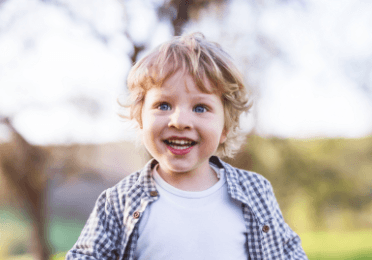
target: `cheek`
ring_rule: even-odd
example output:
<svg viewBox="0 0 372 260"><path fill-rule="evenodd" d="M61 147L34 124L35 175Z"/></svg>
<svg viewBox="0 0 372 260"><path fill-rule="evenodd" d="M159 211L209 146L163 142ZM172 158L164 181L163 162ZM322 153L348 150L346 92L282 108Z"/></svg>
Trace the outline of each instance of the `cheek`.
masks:
<svg viewBox="0 0 372 260"><path fill-rule="evenodd" d="M146 131L154 131L157 127L158 129L158 124L159 120L157 120L156 116L152 115L148 113L142 116L142 128Z"/></svg>
<svg viewBox="0 0 372 260"><path fill-rule="evenodd" d="M218 146L219 145L225 142L226 140L227 135L227 131L225 130L225 126L223 122L224 121L220 121L220 124L214 126L216 127L213 132L214 132L214 136L213 136L215 144L216 142Z"/></svg>
<svg viewBox="0 0 372 260"><path fill-rule="evenodd" d="M141 130L142 134L142 140L143 140L149 145L150 145L156 141L161 136L163 128L164 128L163 125L162 120L155 116L150 114L147 114L143 116L143 126Z"/></svg>
<svg viewBox="0 0 372 260"><path fill-rule="evenodd" d="M206 128L205 127L204 137L208 139L208 143L215 145L219 145L221 143L225 140L224 136L223 125L219 124L216 121L215 124L210 124L210 127Z"/></svg>
<svg viewBox="0 0 372 260"><path fill-rule="evenodd" d="M152 121L152 117L153 117L146 107L145 105L141 108L140 117L139 116L140 121L141 129L148 129L149 127L151 128Z"/></svg>
<svg viewBox="0 0 372 260"><path fill-rule="evenodd" d="M144 121L144 123L143 127L140 131L141 135L141 138L142 142L149 152L152 154L156 146L155 143L155 138L157 135L157 133L155 129L150 126L152 125L148 123L150 122Z"/></svg>

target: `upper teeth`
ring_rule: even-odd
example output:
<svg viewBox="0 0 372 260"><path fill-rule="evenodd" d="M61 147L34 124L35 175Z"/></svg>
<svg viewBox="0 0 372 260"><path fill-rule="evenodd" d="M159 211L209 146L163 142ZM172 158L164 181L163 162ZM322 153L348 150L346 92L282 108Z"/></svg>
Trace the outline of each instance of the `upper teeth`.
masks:
<svg viewBox="0 0 372 260"><path fill-rule="evenodd" d="M172 144L185 145L191 145L192 143L192 141L180 140L168 140L168 142Z"/></svg>

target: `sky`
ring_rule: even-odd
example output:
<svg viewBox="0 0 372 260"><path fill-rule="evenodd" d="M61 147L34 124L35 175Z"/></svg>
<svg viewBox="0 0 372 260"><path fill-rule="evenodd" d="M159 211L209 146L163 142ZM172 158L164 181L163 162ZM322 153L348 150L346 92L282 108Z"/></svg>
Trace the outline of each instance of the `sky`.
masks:
<svg viewBox="0 0 372 260"><path fill-rule="evenodd" d="M136 134L130 123L124 121L117 114L120 108L116 100L126 100L125 79L131 65L129 54L134 50L123 32L127 31L135 42L148 42L149 50L172 36L171 26L165 21L159 21L151 5L162 1L72 0L60 0L55 4L34 0L7 0L0 5L0 116L9 116L17 129L30 143L42 145L78 143L101 143L132 139ZM202 31L208 39L219 42L233 57L254 91L254 108L250 114L242 118L242 129L247 132L252 131L263 136L276 136L286 138L363 137L372 133L372 90L369 70L372 56L372 17L372 3L368 1L342 0L324 1L318 0L298 1L288 4L271 4L276 1L267 1L267 5L255 7L242 0L233 0L224 11L211 8L202 13L197 21L189 24L184 32ZM0 141L7 139L6 127L0 125ZM257 45L257 35L262 35L266 48Z"/></svg>

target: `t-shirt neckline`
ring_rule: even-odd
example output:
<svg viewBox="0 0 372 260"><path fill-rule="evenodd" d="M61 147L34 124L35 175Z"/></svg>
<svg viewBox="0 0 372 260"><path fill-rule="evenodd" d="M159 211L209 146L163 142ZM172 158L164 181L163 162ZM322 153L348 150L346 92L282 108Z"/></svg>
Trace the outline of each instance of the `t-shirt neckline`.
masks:
<svg viewBox="0 0 372 260"><path fill-rule="evenodd" d="M158 185L163 189L175 195L180 197L192 199L196 199L206 197L211 195L217 191L225 184L226 180L224 172L224 169L217 168L217 167L211 164L210 165L211 167L215 172L219 178L218 182L211 187L205 190L201 191L185 191L177 188L171 185L164 180L159 174L157 170L158 165L157 165L153 168L152 175L157 185Z"/></svg>

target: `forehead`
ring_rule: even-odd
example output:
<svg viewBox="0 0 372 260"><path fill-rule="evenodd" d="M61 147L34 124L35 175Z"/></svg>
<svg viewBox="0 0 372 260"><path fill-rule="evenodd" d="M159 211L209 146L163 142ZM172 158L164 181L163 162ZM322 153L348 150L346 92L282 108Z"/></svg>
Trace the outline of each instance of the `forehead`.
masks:
<svg viewBox="0 0 372 260"><path fill-rule="evenodd" d="M161 84L157 85L153 85L152 88L158 88L162 92L172 92L176 93L181 90L185 89L186 93L196 93L213 94L217 94L217 90L211 82L204 76L202 80L198 80L187 72L181 71L183 70L178 70L173 74L163 80Z"/></svg>
<svg viewBox="0 0 372 260"><path fill-rule="evenodd" d="M169 99L177 98L177 100L180 98L192 99L199 102L221 102L221 96L216 93L213 88L211 83L208 81L203 82L203 89L197 86L194 79L189 74L185 74L181 73L176 73L170 77L160 86L154 86L149 89L145 95L145 100L153 102L160 99Z"/></svg>

